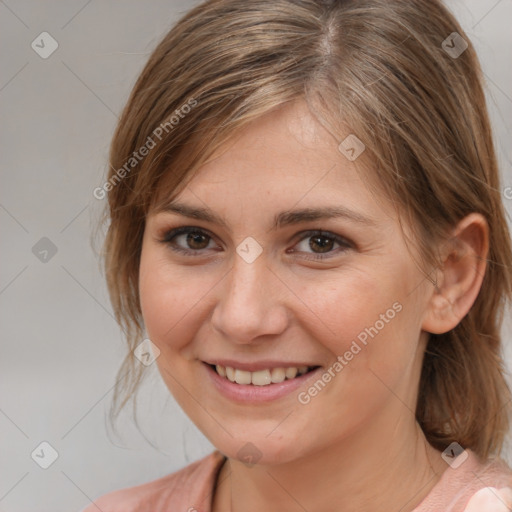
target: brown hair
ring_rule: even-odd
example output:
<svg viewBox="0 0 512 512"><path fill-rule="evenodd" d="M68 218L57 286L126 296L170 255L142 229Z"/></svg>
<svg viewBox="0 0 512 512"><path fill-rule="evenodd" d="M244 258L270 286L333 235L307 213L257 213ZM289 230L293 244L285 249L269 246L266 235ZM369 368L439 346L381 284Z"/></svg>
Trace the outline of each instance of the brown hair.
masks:
<svg viewBox="0 0 512 512"><path fill-rule="evenodd" d="M144 368L134 359L133 350L142 339L144 329L138 294L138 272L145 218L165 182L165 193L177 194L197 170L232 134L258 116L295 99L306 98L314 115L341 141L347 135L346 127L366 144L366 151L377 169L376 179L411 228L425 265L436 265L436 249L456 223L471 212L480 212L490 225L490 253L481 292L472 308L454 329L442 335L430 335L422 370L416 416L429 442L441 451L453 440L485 457L500 450L509 426L508 406L512 396L504 378L500 333L503 312L512 294L511 243L501 198L499 176L482 85L481 70L473 47L453 16L438 0L250 0L212 0L199 5L182 18L157 46L137 81L121 117L111 145L107 216L110 221L104 247L104 262L109 291L116 317L125 332L130 349L119 372L111 412L114 419L138 387ZM454 46L453 32L469 46L459 56L446 50Z"/></svg>

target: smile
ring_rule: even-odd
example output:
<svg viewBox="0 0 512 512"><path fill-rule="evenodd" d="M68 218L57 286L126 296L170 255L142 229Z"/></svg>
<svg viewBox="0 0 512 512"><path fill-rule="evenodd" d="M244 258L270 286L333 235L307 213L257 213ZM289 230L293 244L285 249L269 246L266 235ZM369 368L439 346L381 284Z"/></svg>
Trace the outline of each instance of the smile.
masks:
<svg viewBox="0 0 512 512"><path fill-rule="evenodd" d="M205 377L209 378L214 388L222 395L232 401L240 403L262 403L272 401L292 394L315 379L322 371L322 366L307 366L298 362L294 366L292 362L287 363L275 361L261 361L257 363L245 363L225 360L227 361L217 361L203 362L203 367L206 371Z"/></svg>
<svg viewBox="0 0 512 512"><path fill-rule="evenodd" d="M210 365L216 372L220 376L227 379L231 382L243 385L266 386L272 384L280 383L286 380L290 380L305 374L317 367L312 366L288 367L287 368L281 367L260 370L252 372L218 364L216 365Z"/></svg>

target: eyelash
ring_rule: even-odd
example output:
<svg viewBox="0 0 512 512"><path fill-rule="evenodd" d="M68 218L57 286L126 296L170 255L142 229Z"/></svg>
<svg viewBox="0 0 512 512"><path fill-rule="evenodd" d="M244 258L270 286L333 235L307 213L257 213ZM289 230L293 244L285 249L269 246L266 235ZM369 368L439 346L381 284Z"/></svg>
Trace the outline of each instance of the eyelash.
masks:
<svg viewBox="0 0 512 512"><path fill-rule="evenodd" d="M196 250L190 249L185 249L175 244L174 239L180 235L193 233L207 236L210 241L215 239L208 231L201 228L190 226L184 226L167 231L160 242L169 246L173 251L192 257L200 256L202 251L207 249L200 249ZM341 246L338 251L332 250L325 253L305 253L310 255L304 259L315 260L324 260L333 256L325 256L322 254L342 253L354 247L347 239L330 232L319 230L310 230L305 232L301 233L302 237L298 239L295 245L309 238L316 236L332 240Z"/></svg>

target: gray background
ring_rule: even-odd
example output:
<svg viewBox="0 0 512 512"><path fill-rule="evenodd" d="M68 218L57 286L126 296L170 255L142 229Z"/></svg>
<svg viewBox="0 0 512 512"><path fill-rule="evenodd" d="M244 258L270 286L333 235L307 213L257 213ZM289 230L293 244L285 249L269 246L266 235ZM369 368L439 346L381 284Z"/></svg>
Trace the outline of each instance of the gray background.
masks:
<svg viewBox="0 0 512 512"><path fill-rule="evenodd" d="M108 146L118 115L151 50L176 19L197 2L172 0L130 1L121 2L92 0L0 1L1 71L0 86L1 143L2 155L0 201L1 256L0 281L1 340L0 377L0 511L79 511L100 495L116 488L134 485L167 474L210 452L213 447L184 415L164 388L154 364L140 395L142 435L133 425L127 412L120 421L121 437L112 436L105 419L112 395L115 373L126 350L114 319L90 237L104 203L91 195L94 188L104 183ZM452 0L448 2L477 48L487 80L489 104L505 186L512 187L512 68L510 64L512 0ZM60 455L47 470L41 468L30 456L43 440L49 442ZM48 31L60 46L48 59L42 59L30 46L42 31ZM512 323L508 313L505 334L510 346ZM58 251L53 255L46 240L32 247L45 236ZM506 346L507 365L511 367L512 351ZM38 450L40 462L50 453ZM506 208L512 211L512 200L506 199ZM508 447L506 454L510 462L512 450Z"/></svg>

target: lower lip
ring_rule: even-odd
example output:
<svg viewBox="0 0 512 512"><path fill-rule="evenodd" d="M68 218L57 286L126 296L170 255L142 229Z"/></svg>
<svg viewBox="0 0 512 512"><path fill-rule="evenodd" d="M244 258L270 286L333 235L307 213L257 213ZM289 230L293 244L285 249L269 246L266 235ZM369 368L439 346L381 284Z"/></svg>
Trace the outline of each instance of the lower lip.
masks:
<svg viewBox="0 0 512 512"><path fill-rule="evenodd" d="M234 383L224 377L222 377L212 368L208 364L204 363L206 369L216 388L226 397L232 400L245 403L250 402L268 402L290 394L306 384L307 381L314 378L322 369L321 367L293 379L287 380L280 383L275 383L263 386L248 384L247 385Z"/></svg>

